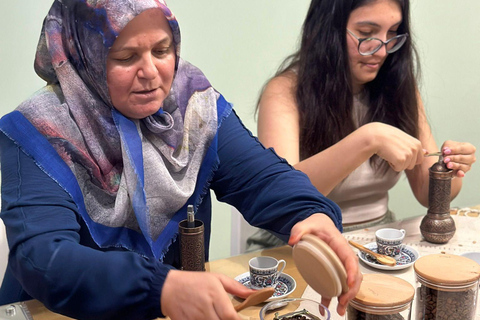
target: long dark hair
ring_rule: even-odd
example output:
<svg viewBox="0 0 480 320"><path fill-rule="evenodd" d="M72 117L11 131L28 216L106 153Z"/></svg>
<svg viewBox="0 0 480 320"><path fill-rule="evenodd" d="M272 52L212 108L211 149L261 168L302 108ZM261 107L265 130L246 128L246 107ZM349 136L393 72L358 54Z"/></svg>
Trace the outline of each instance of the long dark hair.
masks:
<svg viewBox="0 0 480 320"><path fill-rule="evenodd" d="M295 95L300 117L300 159L305 159L329 147L345 137L355 129L352 117L353 96L346 38L346 28L350 13L355 9L375 0L312 0L303 27L300 50L285 59L275 76L294 71L298 74ZM394 126L415 137L419 136L418 119L417 86L416 78L419 74L419 66L411 35L409 11L409 0L393 0L399 3L402 11L402 22L398 29L399 34L407 33L410 35L400 50L388 56L375 79L365 85L368 110L367 122L379 121Z"/></svg>

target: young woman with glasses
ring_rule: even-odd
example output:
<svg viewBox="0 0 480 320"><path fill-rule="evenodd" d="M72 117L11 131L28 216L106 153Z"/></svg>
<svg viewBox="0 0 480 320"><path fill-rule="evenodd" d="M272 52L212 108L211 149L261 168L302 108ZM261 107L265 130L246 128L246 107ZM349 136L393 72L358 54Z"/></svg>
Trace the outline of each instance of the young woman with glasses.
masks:
<svg viewBox="0 0 480 320"><path fill-rule="evenodd" d="M266 85L258 102L258 137L266 147L271 147L297 169L306 173L318 190L339 204L342 209L344 231L394 220L393 214L388 210L388 190L398 182L401 172L405 171L415 197L425 207L428 200L428 169L439 158L423 157L425 153L439 150L429 127L417 86L418 63L410 29L409 0L312 0L304 23L300 49L285 60L275 76ZM440 149L448 166L458 178L463 177L475 160L475 147L469 143L445 141ZM261 237L257 234L249 239L250 248L275 244L263 232ZM453 179L451 197L455 197L461 189L462 179Z"/></svg>

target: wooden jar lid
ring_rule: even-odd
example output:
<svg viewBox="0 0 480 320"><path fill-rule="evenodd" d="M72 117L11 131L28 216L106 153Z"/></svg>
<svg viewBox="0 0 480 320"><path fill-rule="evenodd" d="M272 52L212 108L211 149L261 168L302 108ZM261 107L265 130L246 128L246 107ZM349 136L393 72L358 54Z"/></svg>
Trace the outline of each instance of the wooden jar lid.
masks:
<svg viewBox="0 0 480 320"><path fill-rule="evenodd" d="M348 290L346 270L338 257L332 249L322 240L315 236L310 234L306 234L302 238L293 248L293 258L298 270L307 283L318 293L323 297L330 298L339 296L343 292L347 292Z"/></svg>
<svg viewBox="0 0 480 320"><path fill-rule="evenodd" d="M412 301L415 293L414 287L408 282L400 278L391 275L381 274L364 274L362 283L358 292L353 301L369 307L380 307L384 308L391 307L400 307Z"/></svg>
<svg viewBox="0 0 480 320"><path fill-rule="evenodd" d="M472 283L479 279L480 275L480 265L474 261L465 257L451 254L432 254L419 258L414 264L414 269L416 274L427 280L437 284L454 285L462 285Z"/></svg>

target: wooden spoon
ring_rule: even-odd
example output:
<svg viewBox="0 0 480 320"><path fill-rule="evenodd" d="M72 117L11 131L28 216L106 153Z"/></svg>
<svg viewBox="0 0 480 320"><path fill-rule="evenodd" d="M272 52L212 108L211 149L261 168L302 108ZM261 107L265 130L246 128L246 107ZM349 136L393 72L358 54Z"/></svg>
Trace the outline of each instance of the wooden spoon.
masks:
<svg viewBox="0 0 480 320"><path fill-rule="evenodd" d="M361 245L350 240L349 239L349 244L362 251L374 257L379 263L390 266L394 267L397 263L397 261L392 257L388 256L377 253L374 252Z"/></svg>
<svg viewBox="0 0 480 320"><path fill-rule="evenodd" d="M263 302L269 298L274 294L276 288L270 287L268 288L261 289L253 293L249 296L241 303L235 306L234 309L238 312L250 306L256 305Z"/></svg>

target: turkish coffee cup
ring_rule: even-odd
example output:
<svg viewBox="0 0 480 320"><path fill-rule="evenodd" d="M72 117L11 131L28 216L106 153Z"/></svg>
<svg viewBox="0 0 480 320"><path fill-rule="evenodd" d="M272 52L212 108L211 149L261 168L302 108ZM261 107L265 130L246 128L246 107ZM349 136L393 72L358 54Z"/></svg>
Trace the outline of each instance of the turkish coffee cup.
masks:
<svg viewBox="0 0 480 320"><path fill-rule="evenodd" d="M252 288L259 289L269 287L274 287L276 284L279 276L285 268L286 264L285 260L277 260L276 258L267 256L261 256L250 259L249 263L250 279L250 284Z"/></svg>
<svg viewBox="0 0 480 320"><path fill-rule="evenodd" d="M403 229L387 228L383 228L376 231L375 235L377 247L377 253L393 257L397 259L401 256L401 252L403 248L403 242L405 235L405 230Z"/></svg>

